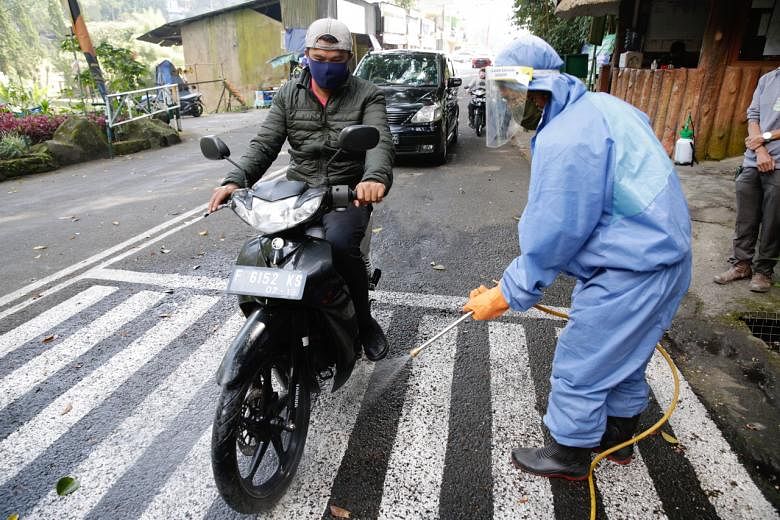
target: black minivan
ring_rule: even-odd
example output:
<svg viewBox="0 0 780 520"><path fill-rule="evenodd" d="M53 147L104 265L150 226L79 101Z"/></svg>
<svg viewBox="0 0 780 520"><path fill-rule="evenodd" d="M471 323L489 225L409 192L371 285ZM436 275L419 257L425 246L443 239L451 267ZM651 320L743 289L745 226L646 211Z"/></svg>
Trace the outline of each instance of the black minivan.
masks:
<svg viewBox="0 0 780 520"><path fill-rule="evenodd" d="M442 165L446 160L448 146L456 144L458 137L458 88L463 80L455 77L454 68L449 58L439 51L394 49L390 50L373 51L362 58L353 75L374 83L384 91L386 99L388 120L397 155L424 155Z"/></svg>

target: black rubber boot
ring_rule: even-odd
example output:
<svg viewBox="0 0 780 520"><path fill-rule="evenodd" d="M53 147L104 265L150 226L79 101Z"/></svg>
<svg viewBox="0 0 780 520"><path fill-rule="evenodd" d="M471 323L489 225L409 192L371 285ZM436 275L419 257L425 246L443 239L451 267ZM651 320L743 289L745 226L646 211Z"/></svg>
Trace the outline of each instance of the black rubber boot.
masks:
<svg viewBox="0 0 780 520"><path fill-rule="evenodd" d="M517 448L512 451L511 456L514 466L529 473L550 478L563 478L569 480L582 480L587 479L590 463L590 456L591 448L584 448L570 447L559 444L553 440L552 443L542 448Z"/></svg>
<svg viewBox="0 0 780 520"><path fill-rule="evenodd" d="M385 335L381 327L372 316L367 323L362 323L359 327L360 340L362 344L365 355L370 361L377 361L383 359L387 354L389 350L389 345Z"/></svg>
<svg viewBox="0 0 780 520"><path fill-rule="evenodd" d="M640 414L632 417L626 418L607 416L606 428L599 447L593 450L597 452L600 452L622 443L630 439L635 435L638 425ZM628 464L632 461L634 452L633 444L620 449L607 457L607 459L618 464L624 465Z"/></svg>

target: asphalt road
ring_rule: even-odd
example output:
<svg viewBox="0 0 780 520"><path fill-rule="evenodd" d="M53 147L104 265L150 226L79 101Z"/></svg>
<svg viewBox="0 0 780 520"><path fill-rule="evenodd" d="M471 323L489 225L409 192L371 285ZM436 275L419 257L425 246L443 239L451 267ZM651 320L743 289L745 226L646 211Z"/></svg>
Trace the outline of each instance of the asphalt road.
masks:
<svg viewBox="0 0 780 520"><path fill-rule="evenodd" d="M0 218L5 260L0 285L0 370L0 514L20 513L21 518L236 518L215 491L209 461L210 426L218 391L213 376L225 347L240 325L233 299L221 293L235 254L253 231L226 210L203 220L198 210L228 166L199 158L195 133L220 132L237 155L246 144L262 111L185 121L193 130L183 145L115 160L94 162L2 185ZM492 323L464 323L412 362L406 352L456 317L469 289L494 279L517 253L516 223L526 200L529 165L511 149L487 150L461 118L460 141L444 167L433 167L406 160L395 167L395 183L388 199L376 207L371 226L373 263L384 272L372 306L393 345L389 358L376 364L362 360L344 389L317 398L304 457L294 484L274 511L259 518L329 518L330 504L349 510L354 518L585 518L588 510L587 485L524 476L509 465L509 450L516 445L539 445L545 440L541 425L556 334L564 323L536 313L512 313ZM656 435L640 445L638 458L626 468L606 463L597 471L598 518L779 518L685 382L678 411L664 430L681 442L676 446ZM670 400L670 377L660 359L654 359L648 372L653 394L642 424L655 423ZM571 281L560 278L545 294L544 304L566 308ZM82 487L63 498L53 491L58 478L74 475Z"/></svg>

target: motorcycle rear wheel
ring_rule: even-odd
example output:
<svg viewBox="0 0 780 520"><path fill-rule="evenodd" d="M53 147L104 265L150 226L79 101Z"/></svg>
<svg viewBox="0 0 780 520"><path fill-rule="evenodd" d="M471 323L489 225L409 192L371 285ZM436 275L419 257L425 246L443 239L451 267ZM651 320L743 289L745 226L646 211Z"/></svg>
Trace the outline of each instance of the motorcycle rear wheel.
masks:
<svg viewBox="0 0 780 520"><path fill-rule="evenodd" d="M227 504L237 512L248 514L269 510L285 492L295 474L304 449L310 417L310 393L299 374L295 381L289 382L290 372L273 361L259 368L252 378L234 388L223 388L218 404L212 432L212 467L217 488Z"/></svg>
<svg viewBox="0 0 780 520"><path fill-rule="evenodd" d="M194 103L191 109L191 115L194 117L200 117L202 114L203 110L203 106L201 103L197 102L195 103Z"/></svg>

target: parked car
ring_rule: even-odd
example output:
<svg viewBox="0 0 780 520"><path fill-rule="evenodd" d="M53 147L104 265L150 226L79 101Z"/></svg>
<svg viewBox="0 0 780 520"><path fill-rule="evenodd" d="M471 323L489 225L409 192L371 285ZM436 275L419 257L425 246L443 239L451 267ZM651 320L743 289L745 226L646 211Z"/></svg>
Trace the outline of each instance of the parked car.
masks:
<svg viewBox="0 0 780 520"><path fill-rule="evenodd" d="M488 67L492 65L492 60L487 57L472 57L472 68L482 69L483 68Z"/></svg>
<svg viewBox="0 0 780 520"><path fill-rule="evenodd" d="M355 71L355 76L373 82L385 92L388 120L397 155L425 155L438 164L443 164L446 160L448 147L456 144L458 137L458 88L463 81L456 76L451 60L441 52L396 49L371 52L362 59Z"/></svg>

